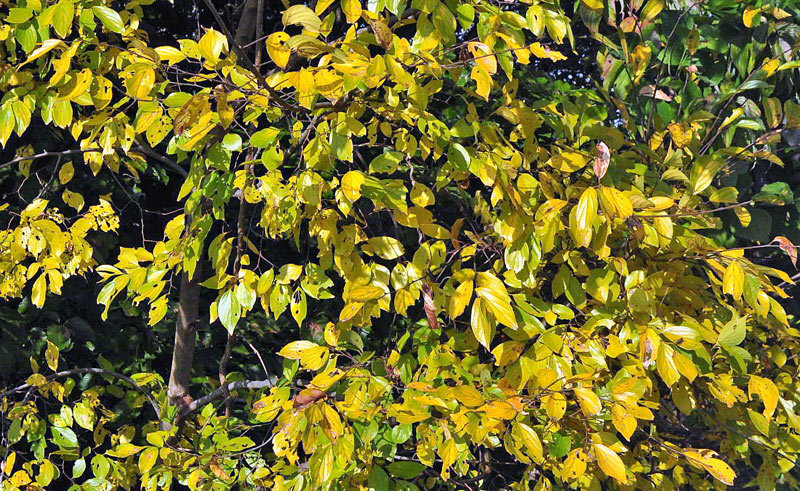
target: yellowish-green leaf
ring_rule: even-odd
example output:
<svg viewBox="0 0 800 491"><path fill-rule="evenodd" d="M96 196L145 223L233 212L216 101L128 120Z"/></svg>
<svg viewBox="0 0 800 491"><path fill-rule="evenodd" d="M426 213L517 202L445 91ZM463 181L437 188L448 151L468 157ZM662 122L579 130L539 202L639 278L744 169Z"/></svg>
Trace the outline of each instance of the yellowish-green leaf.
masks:
<svg viewBox="0 0 800 491"><path fill-rule="evenodd" d="M615 451L605 445L595 443L593 447L598 464L603 472L614 479L623 484L627 484L628 481L623 461Z"/></svg>

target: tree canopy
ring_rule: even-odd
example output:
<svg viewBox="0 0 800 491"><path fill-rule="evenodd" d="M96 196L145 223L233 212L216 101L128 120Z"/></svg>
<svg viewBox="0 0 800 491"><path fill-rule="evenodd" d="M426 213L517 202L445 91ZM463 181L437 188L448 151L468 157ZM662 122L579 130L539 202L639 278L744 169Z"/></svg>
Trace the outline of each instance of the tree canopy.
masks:
<svg viewBox="0 0 800 491"><path fill-rule="evenodd" d="M0 289L3 489L561 489L795 488L800 486L800 414L798 305L791 300L797 257L800 180L800 8L794 0L578 0L570 3L551 0L322 0L306 3L249 0L237 5L211 1L4 0L0 15Z"/></svg>

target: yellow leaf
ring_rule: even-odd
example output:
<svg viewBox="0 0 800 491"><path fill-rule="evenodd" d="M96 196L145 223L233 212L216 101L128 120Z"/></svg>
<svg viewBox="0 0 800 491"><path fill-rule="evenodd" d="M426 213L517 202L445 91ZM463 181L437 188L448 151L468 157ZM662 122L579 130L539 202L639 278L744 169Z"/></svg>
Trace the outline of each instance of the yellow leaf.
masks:
<svg viewBox="0 0 800 491"><path fill-rule="evenodd" d="M315 12L305 5L293 5L283 12L282 21L285 26L297 24L301 25L307 30L315 33L318 32L321 26L321 21Z"/></svg>
<svg viewBox="0 0 800 491"><path fill-rule="evenodd" d="M488 318L486 314L485 300L481 298L476 298L472 306L471 315L471 326L473 334L480 344L481 344L488 350L494 336L495 330L494 326Z"/></svg>
<svg viewBox="0 0 800 491"><path fill-rule="evenodd" d="M365 285L367 286L360 286L350 289L349 294L349 299L358 302L364 302L377 299L383 297L387 293L380 287Z"/></svg>
<svg viewBox="0 0 800 491"><path fill-rule="evenodd" d="M677 370L689 380L689 382L693 382L698 375L697 367L691 359L676 350L677 351L673 351L673 360Z"/></svg>
<svg viewBox="0 0 800 491"><path fill-rule="evenodd" d="M349 171L342 177L341 186L342 193L351 201L357 201L361 196L361 187L365 180L363 173L356 171Z"/></svg>
<svg viewBox="0 0 800 491"><path fill-rule="evenodd" d="M73 208L77 211L81 211L84 205L84 199L82 195L65 189L62 194L62 200L68 205Z"/></svg>
<svg viewBox="0 0 800 491"><path fill-rule="evenodd" d="M491 49L486 44L479 42L469 42L467 48L475 60L476 65L484 69L488 74L492 75L497 72L497 61Z"/></svg>
<svg viewBox="0 0 800 491"><path fill-rule="evenodd" d="M266 44L268 54L274 63L281 68L285 68L291 56L291 51L286 43L290 38L289 34L282 31L272 33L267 39Z"/></svg>
<svg viewBox="0 0 800 491"><path fill-rule="evenodd" d="M41 46L32 51L30 55L19 67L20 68L25 65L43 56L52 50L57 47L66 47L66 44L62 41L58 39L49 39L44 41L43 41Z"/></svg>
<svg viewBox="0 0 800 491"><path fill-rule="evenodd" d="M762 10L761 8L747 7L744 12L742 17L744 25L750 29L753 25L753 21L756 15L760 14Z"/></svg>
<svg viewBox="0 0 800 491"><path fill-rule="evenodd" d="M228 49L228 41L226 36L220 32L209 28L201 38L198 44L198 50L201 55L213 64L219 61L220 54Z"/></svg>
<svg viewBox="0 0 800 491"><path fill-rule="evenodd" d="M582 448L578 448L571 451L565 460L562 469L561 468L562 479L567 480L574 480L580 478L585 472L587 465L587 456L585 452Z"/></svg>
<svg viewBox="0 0 800 491"><path fill-rule="evenodd" d="M594 221L597 215L598 202L597 193L593 187L588 187L582 194L577 205L570 214L570 230L577 245L584 247L588 247L591 242Z"/></svg>
<svg viewBox="0 0 800 491"><path fill-rule="evenodd" d="M387 260L391 260L396 259L404 254L404 249L401 243L397 239L386 236L381 237L377 237L369 239L368 242L374 252L380 257Z"/></svg>
<svg viewBox="0 0 800 491"><path fill-rule="evenodd" d="M155 81L155 73L154 69L143 64L139 64L132 75L125 80L125 84L129 94L131 97L142 100L147 100L151 99L150 94L153 88Z"/></svg>
<svg viewBox="0 0 800 491"><path fill-rule="evenodd" d="M471 75L472 79L476 81L477 85L476 91L479 96L488 101L490 91L491 91L493 82L490 74L482 67L477 65L472 68Z"/></svg>
<svg viewBox="0 0 800 491"><path fill-rule="evenodd" d="M565 152L560 152L551 156L547 163L556 169L562 172L569 173L574 172L583 168L588 164L589 158L578 152L564 151Z"/></svg>
<svg viewBox="0 0 800 491"><path fill-rule="evenodd" d="M536 431L525 423L517 422L515 424L515 428L522 440L523 444L527 450L526 454L535 462L540 463L543 461L543 447L540 439Z"/></svg>
<svg viewBox="0 0 800 491"><path fill-rule="evenodd" d="M635 418L629 414L628 410L623 405L615 404L612 408L612 421L617 431L624 436L628 442L635 431L637 426L637 422Z"/></svg>
<svg viewBox="0 0 800 491"><path fill-rule="evenodd" d="M613 220L617 218L626 219L633 215L633 205L630 199L623 193L615 188L600 186L599 191L600 206L604 214L609 220Z"/></svg>
<svg viewBox="0 0 800 491"><path fill-rule="evenodd" d="M180 50L174 47L170 46L160 46L155 48L156 53L161 61L166 61L170 67L171 66L184 60L187 57Z"/></svg>
<svg viewBox="0 0 800 491"><path fill-rule="evenodd" d="M390 28L383 21L378 18L373 18L371 17L367 19L372 29L376 39L379 45L388 51L393 45L394 36Z"/></svg>
<svg viewBox="0 0 800 491"><path fill-rule="evenodd" d="M603 409L599 398L592 390L584 388L576 387L573 391L579 402L582 412L587 416L592 416L598 413Z"/></svg>
<svg viewBox="0 0 800 491"><path fill-rule="evenodd" d="M352 319L359 312L363 306L363 303L359 302L353 302L346 304L340 313L339 320L342 322Z"/></svg>
<svg viewBox="0 0 800 491"><path fill-rule="evenodd" d="M301 358L303 352L310 349L320 346L310 341L300 340L299 341L295 341L288 344L281 349L278 354L285 358L296 360Z"/></svg>
<svg viewBox="0 0 800 491"><path fill-rule="evenodd" d="M72 162L68 162L62 166L59 171L59 180L62 185L67 184L72 178L74 174L74 167Z"/></svg>
<svg viewBox="0 0 800 491"><path fill-rule="evenodd" d="M301 364L306 368L310 370L317 370L323 367L328 360L329 348L322 346L316 346L302 351L300 358Z"/></svg>
<svg viewBox="0 0 800 491"><path fill-rule="evenodd" d="M63 88L62 94L58 99L62 101L70 101L85 94L90 87L93 75L91 69L86 68L77 74L73 74L71 80Z"/></svg>
<svg viewBox="0 0 800 491"><path fill-rule="evenodd" d="M455 442L452 438L448 438L443 444L440 448L438 452L442 460L442 474L445 474L449 468L455 462L458 457L459 453Z"/></svg>
<svg viewBox="0 0 800 491"><path fill-rule="evenodd" d="M466 385L462 385L451 388L451 395L454 397L462 404L469 407L477 407L483 404L485 400L484 396L474 387Z"/></svg>
<svg viewBox="0 0 800 491"><path fill-rule="evenodd" d="M467 280L460 284L450 299L449 306L449 316L454 319L458 317L462 314L469 303L472 297L474 286L474 282L471 280Z"/></svg>
<svg viewBox="0 0 800 491"><path fill-rule="evenodd" d="M421 183L415 183L411 192L410 197L413 203L420 207L430 206L435 204L435 197L432 190L427 186Z"/></svg>
<svg viewBox="0 0 800 491"><path fill-rule="evenodd" d="M593 447L599 466L604 473L623 484L627 484L628 480L626 475L624 463L615 451L608 447L602 444L593 444Z"/></svg>
<svg viewBox="0 0 800 491"><path fill-rule="evenodd" d="M44 305L46 296L47 289L46 274L40 274L32 287L31 300L34 305L40 308Z"/></svg>
<svg viewBox="0 0 800 491"><path fill-rule="evenodd" d="M738 261L732 261L725 270L723 277L723 293L732 295L737 300L742 296L744 285L744 272L740 262Z"/></svg>
<svg viewBox="0 0 800 491"><path fill-rule="evenodd" d="M361 0L341 0L341 6L344 13L345 13L347 22L351 24L356 23L360 19L362 12Z"/></svg>
<svg viewBox="0 0 800 491"><path fill-rule="evenodd" d="M544 397L545 407L546 413L551 420L556 421L560 420L565 413L567 404L565 395L559 392L555 392Z"/></svg>
<svg viewBox="0 0 800 491"><path fill-rule="evenodd" d="M761 398L765 406L764 415L767 418L771 418L777 406L777 403L780 398L779 391L777 387L771 380L753 375L751 374L748 386L748 394L751 400L753 400L753 395L758 394Z"/></svg>
<svg viewBox="0 0 800 491"><path fill-rule="evenodd" d="M714 478L727 485L733 485L736 475L732 468L722 460L705 455L698 451L691 450L684 452L684 456L692 463L702 467L711 474ZM710 451L705 451L710 455L715 455Z"/></svg>
<svg viewBox="0 0 800 491"><path fill-rule="evenodd" d="M510 297L503 282L489 272L481 272L477 274L478 287L475 293L484 300L486 305L493 313L497 321L513 329L517 329L518 326L512 306Z"/></svg>
<svg viewBox="0 0 800 491"><path fill-rule="evenodd" d="M543 45L538 42L534 42L536 43L531 44L529 48L531 52L534 56L538 58L549 59L552 61L558 61L565 60L568 58L560 52Z"/></svg>
<svg viewBox="0 0 800 491"><path fill-rule="evenodd" d="M668 125L669 132L675 144L679 148L683 148L689 145L693 136L693 129L684 123L679 123L675 122Z"/></svg>
<svg viewBox="0 0 800 491"><path fill-rule="evenodd" d="M516 361L525 348L525 344L518 341L507 341L495 347L491 352L496 359L495 364L498 366L506 366Z"/></svg>
<svg viewBox="0 0 800 491"><path fill-rule="evenodd" d="M657 351L657 361L656 361L658 373L666 384L671 387L673 385L679 380L680 376L673 357L674 353L673 349L662 342L659 345Z"/></svg>

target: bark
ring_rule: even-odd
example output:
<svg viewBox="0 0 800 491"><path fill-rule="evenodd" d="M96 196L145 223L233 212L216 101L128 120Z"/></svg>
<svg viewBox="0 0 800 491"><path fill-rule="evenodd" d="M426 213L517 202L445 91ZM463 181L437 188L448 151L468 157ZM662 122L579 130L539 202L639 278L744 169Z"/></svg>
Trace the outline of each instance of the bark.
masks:
<svg viewBox="0 0 800 491"><path fill-rule="evenodd" d="M237 42L241 47L253 41L257 29L258 11L258 0L245 0L236 30L235 37Z"/></svg>
<svg viewBox="0 0 800 491"><path fill-rule="evenodd" d="M200 285L196 280L200 275L201 264L199 261L193 278L189 278L187 272L181 273L178 313L178 320L176 328L172 362L168 391L169 396L173 402L181 401L185 403L191 403L190 390L196 329L199 318L199 307Z"/></svg>

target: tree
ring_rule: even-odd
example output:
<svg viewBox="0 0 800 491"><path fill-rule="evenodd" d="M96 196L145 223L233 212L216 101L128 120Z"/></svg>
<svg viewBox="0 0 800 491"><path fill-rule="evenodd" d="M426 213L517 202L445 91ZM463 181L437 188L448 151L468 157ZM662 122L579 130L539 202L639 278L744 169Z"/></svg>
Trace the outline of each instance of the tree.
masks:
<svg viewBox="0 0 800 491"><path fill-rule="evenodd" d="M205 29L196 39L169 40L146 1L117 5L94 0L18 1L0 18L0 141L10 155L1 165L6 229L0 231L0 293L17 311L3 310L10 328L30 344L8 349L31 364L25 382L4 389L4 487L31 487L242 489L367 488L700 488L756 482L761 488L797 487L797 332L781 303L793 279L783 270L750 260L757 251L797 259L792 239L763 230L763 207L790 202L781 185L746 194L746 165L784 165L800 122L797 87L798 13L792 2L768 4L755 0L611 2L584 0L564 8L556 2L331 2L289 5L245 1L246 20L231 28L211 0L199 4ZM97 353L112 329L119 343L134 332L133 355L108 358ZM81 299L93 281L101 311L79 311L69 299ZM571 83L556 77L594 61L598 69ZM50 326L26 335L17 328L33 315ZM754 243L737 248L724 241L727 229Z"/></svg>

